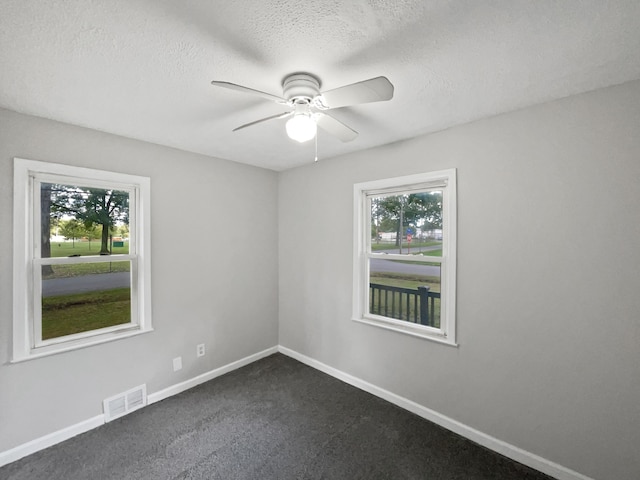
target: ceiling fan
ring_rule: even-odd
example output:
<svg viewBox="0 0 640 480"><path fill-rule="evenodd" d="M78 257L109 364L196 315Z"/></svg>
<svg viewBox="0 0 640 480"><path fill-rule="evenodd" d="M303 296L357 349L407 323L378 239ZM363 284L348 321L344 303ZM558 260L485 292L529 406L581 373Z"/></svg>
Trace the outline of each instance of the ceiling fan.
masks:
<svg viewBox="0 0 640 480"><path fill-rule="evenodd" d="M321 82L317 77L308 73L294 73L285 77L282 83L283 93L281 97L232 83L214 80L210 83L215 86L226 88L259 96L283 105L290 107L289 111L257 120L237 127L232 131L237 131L266 121L290 117L286 124L286 131L289 137L301 143L312 139L316 136L317 126L344 142L352 141L359 134L354 130L327 113L326 110L379 101L386 101L392 99L394 91L394 87L386 77L380 76L320 93Z"/></svg>

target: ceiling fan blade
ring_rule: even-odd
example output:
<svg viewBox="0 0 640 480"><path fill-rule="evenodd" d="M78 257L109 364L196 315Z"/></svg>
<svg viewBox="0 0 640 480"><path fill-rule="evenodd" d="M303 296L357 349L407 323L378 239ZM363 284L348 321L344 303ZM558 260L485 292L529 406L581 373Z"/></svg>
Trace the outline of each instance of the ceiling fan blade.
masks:
<svg viewBox="0 0 640 480"><path fill-rule="evenodd" d="M337 88L320 94L323 98L322 104L328 108L337 108L354 105L380 101L386 101L393 98L394 88L393 84L384 76L378 77Z"/></svg>
<svg viewBox="0 0 640 480"><path fill-rule="evenodd" d="M263 122L275 119L284 118L293 115L293 112L287 112L279 114L278 114L257 120L240 126L233 129L233 132L252 126Z"/></svg>
<svg viewBox="0 0 640 480"><path fill-rule="evenodd" d="M353 140L358 136L358 132L357 132L333 117L324 113L316 113L317 119L317 125L328 133L336 137L345 143Z"/></svg>
<svg viewBox="0 0 640 480"><path fill-rule="evenodd" d="M255 95L280 103L286 103L286 100L280 97L264 92L253 89L232 83L228 82L214 80L211 83L212 85L221 87L250 94Z"/></svg>

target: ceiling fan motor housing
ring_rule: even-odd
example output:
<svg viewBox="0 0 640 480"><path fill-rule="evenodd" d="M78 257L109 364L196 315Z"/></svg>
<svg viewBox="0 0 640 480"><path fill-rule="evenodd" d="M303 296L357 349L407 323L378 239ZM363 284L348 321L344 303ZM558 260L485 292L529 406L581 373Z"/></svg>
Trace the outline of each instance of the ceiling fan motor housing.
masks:
<svg viewBox="0 0 640 480"><path fill-rule="evenodd" d="M320 94L320 81L315 77L307 73L297 73L288 76L284 79L282 85L284 98L288 101L294 103L310 103L312 99Z"/></svg>

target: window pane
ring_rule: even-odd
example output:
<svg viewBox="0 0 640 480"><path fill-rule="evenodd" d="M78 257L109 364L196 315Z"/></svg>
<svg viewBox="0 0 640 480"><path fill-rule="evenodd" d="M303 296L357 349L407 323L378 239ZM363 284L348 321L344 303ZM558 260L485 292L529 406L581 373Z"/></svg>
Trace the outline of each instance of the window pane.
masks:
<svg viewBox="0 0 640 480"><path fill-rule="evenodd" d="M41 258L105 254L129 254L129 193L125 191L49 183L42 183L40 191L41 229Z"/></svg>
<svg viewBox="0 0 640 480"><path fill-rule="evenodd" d="M375 258L369 260L370 271L369 284L369 313L433 327L440 328L440 309L441 265L437 263L417 262L408 262Z"/></svg>
<svg viewBox="0 0 640 480"><path fill-rule="evenodd" d="M441 255L443 237L442 222L442 191L426 191L389 196L371 197L371 250L375 251L399 254L410 254L431 251L436 255Z"/></svg>
<svg viewBox="0 0 640 480"><path fill-rule="evenodd" d="M131 322L131 307L130 262L121 262L89 263L70 265L42 265L42 336L43 340L124 324Z"/></svg>

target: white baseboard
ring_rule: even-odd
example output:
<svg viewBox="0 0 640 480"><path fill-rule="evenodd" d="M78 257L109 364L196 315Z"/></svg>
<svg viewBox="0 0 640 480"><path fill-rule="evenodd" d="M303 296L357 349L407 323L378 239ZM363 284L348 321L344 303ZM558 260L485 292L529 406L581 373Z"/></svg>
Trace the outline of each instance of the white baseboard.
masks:
<svg viewBox="0 0 640 480"><path fill-rule="evenodd" d="M515 446L498 439L405 398L311 358L283 346L278 346L279 352L362 390L372 394L424 418L489 449L559 480L594 480L589 477Z"/></svg>
<svg viewBox="0 0 640 480"><path fill-rule="evenodd" d="M0 467L13 462L31 454L66 440L104 424L104 415L99 415L91 418L28 442L6 451L0 453Z"/></svg>
<svg viewBox="0 0 640 480"><path fill-rule="evenodd" d="M242 367L268 356L278 352L278 347L275 346L262 351L200 375L193 378L174 385L154 393L148 395L147 400L148 404L154 403L182 392L208 381Z"/></svg>
<svg viewBox="0 0 640 480"><path fill-rule="evenodd" d="M0 453L0 467L13 462L38 451L49 447L104 424L105 420L104 415L99 415L28 442L6 451ZM182 392L217 377L254 362L277 352L279 347L275 346L249 356L193 378L151 394L147 398L147 405L151 404Z"/></svg>

